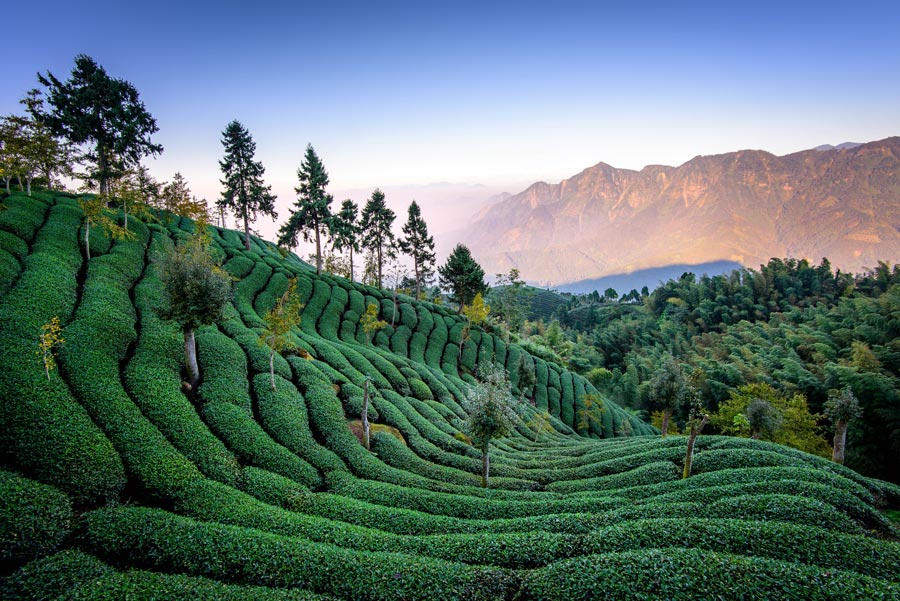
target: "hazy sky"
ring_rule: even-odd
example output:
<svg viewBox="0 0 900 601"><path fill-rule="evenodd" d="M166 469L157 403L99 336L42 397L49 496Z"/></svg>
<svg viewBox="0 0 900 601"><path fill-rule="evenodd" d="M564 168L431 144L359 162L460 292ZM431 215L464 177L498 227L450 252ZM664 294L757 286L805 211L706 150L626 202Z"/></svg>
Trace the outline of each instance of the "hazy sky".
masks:
<svg viewBox="0 0 900 601"><path fill-rule="evenodd" d="M158 123L165 153L150 166L159 178L168 179L179 169L200 197L217 198L222 129L235 117L251 131L282 208L292 200L297 168L307 143L312 142L330 172L333 190L435 182L478 183L515 192L534 180L558 181L600 161L630 169L654 163L677 165L695 156L756 147L782 154L826 143L873 140L900 134L900 2L675 2L649 3L555 2L475 3L391 2L181 2L41 2L41 17L29 3L15 2L4 11L2 114L18 111L17 100L36 83L35 72L48 70L67 78L77 53L91 54L113 76L131 80Z"/></svg>

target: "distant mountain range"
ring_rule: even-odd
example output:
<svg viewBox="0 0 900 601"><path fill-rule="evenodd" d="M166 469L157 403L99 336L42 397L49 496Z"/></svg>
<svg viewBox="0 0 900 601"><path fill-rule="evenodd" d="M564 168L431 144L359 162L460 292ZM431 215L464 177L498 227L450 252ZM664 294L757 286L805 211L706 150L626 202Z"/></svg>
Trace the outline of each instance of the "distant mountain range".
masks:
<svg viewBox="0 0 900 601"><path fill-rule="evenodd" d="M558 184L535 183L522 192L490 205L476 215L461 236L490 275L517 267L525 279L538 285L551 286L672 265L695 265L725 261L755 268L772 257L807 258L816 263L826 256L835 268L857 272L882 260L900 262L900 136L863 144L847 143L834 147L824 146L779 157L761 150L746 150L714 156L699 156L678 167L651 165L639 171L618 169L601 162Z"/></svg>

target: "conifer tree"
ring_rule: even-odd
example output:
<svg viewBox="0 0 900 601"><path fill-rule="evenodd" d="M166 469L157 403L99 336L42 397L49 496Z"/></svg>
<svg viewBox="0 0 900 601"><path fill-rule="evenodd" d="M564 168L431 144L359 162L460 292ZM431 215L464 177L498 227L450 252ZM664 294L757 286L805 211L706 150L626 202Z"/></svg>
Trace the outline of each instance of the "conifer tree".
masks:
<svg viewBox="0 0 900 601"><path fill-rule="evenodd" d="M296 209L279 231L278 243L291 248L296 247L300 234L306 242L313 236L316 244L316 265L317 275L322 273L322 235L331 228L331 212L330 207L333 197L324 191L329 182L329 178L322 162L315 152L311 144L306 147L305 157L297 171L300 184L294 191L299 195L294 205Z"/></svg>
<svg viewBox="0 0 900 601"><path fill-rule="evenodd" d="M52 110L47 113L37 110L32 111L33 117L47 125L54 136L64 137L74 145L90 144L90 150L83 156L95 165L87 175L88 182L98 182L101 195L108 194L108 181L117 178L129 167L137 164L143 155L159 155L163 150L162 146L151 142L150 136L158 131L157 123L140 100L137 89L127 80L112 78L92 57L82 54L75 57L75 66L68 81L62 82L49 72L46 76L38 75L38 79L48 90L47 101Z"/></svg>
<svg viewBox="0 0 900 601"><path fill-rule="evenodd" d="M457 244L446 263L438 268L441 284L452 292L452 299L459 304L458 313L462 313L465 305L471 302L478 293L483 293L487 291L487 286L484 280L484 271L479 264L475 261L467 247L461 244Z"/></svg>
<svg viewBox="0 0 900 601"><path fill-rule="evenodd" d="M257 213L265 214L277 219L277 214L274 207L275 196L271 194L271 187L264 184L262 177L265 171L261 162L254 160L256 145L247 129L238 120L230 122L223 133L222 143L225 149L225 155L219 164L225 178L220 182L225 186L222 198L218 202L218 206L223 209L230 209L239 218L243 220L245 249L250 251L249 223L256 219Z"/></svg>
<svg viewBox="0 0 900 601"><path fill-rule="evenodd" d="M395 213L386 206L384 193L376 188L362 211L361 220L362 246L373 253L377 272L376 285L382 288L383 272L383 267L386 259L396 257L395 237L391 229L392 224L396 217Z"/></svg>
<svg viewBox="0 0 900 601"><path fill-rule="evenodd" d="M433 237L428 234L427 225L421 215L421 211L417 202L413 200L408 209L408 219L402 228L404 235L399 241L399 248L403 253L408 255L413 259L415 283L415 298L419 299L420 293L432 274L435 260L434 243Z"/></svg>
<svg viewBox="0 0 900 601"><path fill-rule="evenodd" d="M360 252L360 228L358 222L358 205L350 199L344 199L339 212L333 215L331 228L333 248L339 251L349 250L349 266L350 280L354 281L354 273L353 252Z"/></svg>

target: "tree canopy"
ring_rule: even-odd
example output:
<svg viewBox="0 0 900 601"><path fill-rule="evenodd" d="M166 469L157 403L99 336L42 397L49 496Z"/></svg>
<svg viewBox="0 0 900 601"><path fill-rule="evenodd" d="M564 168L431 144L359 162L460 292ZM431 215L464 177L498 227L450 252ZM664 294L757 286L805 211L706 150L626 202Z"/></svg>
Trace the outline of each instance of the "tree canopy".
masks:
<svg viewBox="0 0 900 601"><path fill-rule="evenodd" d="M349 251L349 267L350 281L354 280L354 271L353 254L360 251L360 226L358 222L358 205L350 199L345 199L342 204L340 210L332 216L332 223L331 227L333 247L339 251Z"/></svg>
<svg viewBox="0 0 900 601"><path fill-rule="evenodd" d="M375 262L375 284L379 287L383 287L383 270L384 264L387 259L396 257L396 248L395 237L391 229L396 216L394 212L386 206L385 195L381 190L376 188L367 202L362 211L360 228L362 237L362 246L373 255Z"/></svg>
<svg viewBox="0 0 900 601"><path fill-rule="evenodd" d="M221 208L230 210L243 221L245 249L250 251L249 223L255 220L259 212L277 219L274 203L276 198L271 192L271 187L265 185L262 178L265 170L261 162L255 160L256 145L247 129L238 120L230 122L223 133L222 143L225 150L224 158L219 162L224 178L221 182L224 187L222 197L217 203Z"/></svg>
<svg viewBox="0 0 900 601"><path fill-rule="evenodd" d="M319 275L322 271L322 249L321 236L331 229L331 214L330 205L334 198L324 191L329 182L329 178L322 162L311 145L307 146L305 155L297 172L300 184L294 191L299 195L294 204L295 208L288 220L279 230L278 244L293 248L297 245L299 234L305 241L316 240L316 269Z"/></svg>
<svg viewBox="0 0 900 601"><path fill-rule="evenodd" d="M398 241L401 252L410 256L413 260L415 284L415 298L419 298L422 290L432 276L435 259L434 240L428 233L427 225L421 214L420 207L414 199L408 207L408 218L402 229L404 236Z"/></svg>
<svg viewBox="0 0 900 601"><path fill-rule="evenodd" d="M89 56L80 53L75 59L75 65L68 80L63 82L48 71L46 76L38 74L38 81L47 88L47 103L51 110L46 113L36 108L31 109L34 118L46 124L54 135L63 137L74 144L91 146L84 156L92 165L85 177L90 184L97 183L101 194L107 194L109 180L119 177L128 167L138 164L143 156L160 154L164 147L151 141L151 136L158 131L156 122L140 99L137 89L128 81L110 77L102 66Z"/></svg>
<svg viewBox="0 0 900 601"><path fill-rule="evenodd" d="M487 293L487 286L484 280L484 271L472 256L468 248L461 244L457 244L444 265L440 266L438 270L442 286L451 291L451 299L459 304L458 312L462 313L464 306L470 303L478 293Z"/></svg>

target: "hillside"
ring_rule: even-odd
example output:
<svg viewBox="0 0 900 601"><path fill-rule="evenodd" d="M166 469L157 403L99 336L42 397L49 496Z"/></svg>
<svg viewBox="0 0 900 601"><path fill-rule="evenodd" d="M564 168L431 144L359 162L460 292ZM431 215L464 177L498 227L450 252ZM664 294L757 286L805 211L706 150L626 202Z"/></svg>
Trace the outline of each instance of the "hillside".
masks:
<svg viewBox="0 0 900 601"><path fill-rule="evenodd" d="M555 185L540 182L480 213L462 236L488 273L505 272L515 266L529 282L556 285L676 264L697 264L728 260L753 268L773 257L809 258L814 263L827 256L835 267L854 273L876 265L877 260L900 261L900 137L865 144L804 151L780 157L761 150L746 150L714 156L699 156L678 167L650 165L639 171L620 169L601 163Z"/></svg>
<svg viewBox="0 0 900 601"><path fill-rule="evenodd" d="M667 598L728 597L802 599L813 591L824 598L895 598L900 595L900 534L879 509L900 507L900 488L784 446L709 435L699 438L692 478L680 479L687 439L677 436L658 438L654 430L608 399L588 438L573 431L587 394L599 394L587 380L478 330L459 354L461 320L442 307L401 298L397 320L367 345L358 320L369 301L380 304L382 319L392 320L393 302L385 292L309 271L309 267L258 238L246 253L238 233L213 228L212 246L234 278L234 299L225 320L196 333L202 382L189 397L182 393L179 369L183 351L179 329L160 319L161 285L153 259L194 230L194 223L178 218L147 224L130 219L134 240L111 242L93 233L90 262L79 249L82 213L71 196L38 194L36 198L6 197L0 217L0 445L0 552L3 598L478 599ZM461 435L464 399L476 365L493 360L508 366L515 390L525 398L526 414L516 432L493 446L491 489L480 488L480 453ZM276 356L277 390L269 388L269 353L258 344L260 318L296 276L303 296L302 324L293 334L300 351ZM35 352L41 327L56 315L63 326L59 368L47 378ZM361 411L361 388L367 375L374 382L373 415L380 431L368 453L349 428ZM552 414L550 430L534 430L528 425L544 409Z"/></svg>

